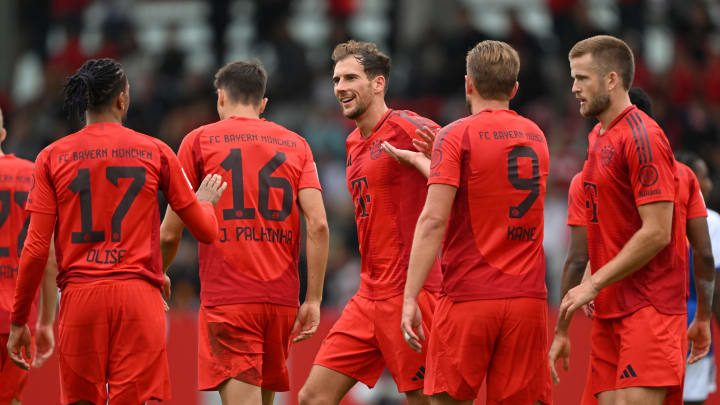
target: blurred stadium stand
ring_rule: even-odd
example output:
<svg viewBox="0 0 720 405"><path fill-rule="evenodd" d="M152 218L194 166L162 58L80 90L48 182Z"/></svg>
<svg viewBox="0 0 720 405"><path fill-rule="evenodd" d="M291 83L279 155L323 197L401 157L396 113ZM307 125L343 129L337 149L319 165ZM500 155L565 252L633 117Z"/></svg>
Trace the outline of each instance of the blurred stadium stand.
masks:
<svg viewBox="0 0 720 405"><path fill-rule="evenodd" d="M59 95L64 78L88 58L112 57L124 64L130 80L132 103L126 126L162 139L175 149L188 131L217 119L211 76L223 63L242 58L259 58L270 72L267 117L305 136L312 147L323 184L332 236L324 303L329 312L341 309L359 283L359 261L352 205L344 180L344 140L354 124L342 116L332 93L330 52L336 43L352 38L373 41L394 58L387 104L392 108L414 110L444 125L466 114L463 91L464 55L478 40L499 39L514 45L521 55L520 90L511 107L536 121L546 133L551 152L551 168L546 205L546 249L551 303L559 300L559 279L568 236L565 222L567 189L570 179L581 167L587 142L585 136L594 123L581 117L572 94L566 53L575 41L600 32L623 37L636 52L636 83L652 96L656 118L667 134L674 149L692 149L707 160L717 185L708 205L720 209L720 141L720 3L712 0L413 0L174 0L32 0L0 0L0 103L9 133L4 149L31 160L48 143L77 129L81 123L69 121L61 110ZM194 313L198 303L199 284L194 240L188 236L170 270L175 292L171 303L174 313Z"/></svg>

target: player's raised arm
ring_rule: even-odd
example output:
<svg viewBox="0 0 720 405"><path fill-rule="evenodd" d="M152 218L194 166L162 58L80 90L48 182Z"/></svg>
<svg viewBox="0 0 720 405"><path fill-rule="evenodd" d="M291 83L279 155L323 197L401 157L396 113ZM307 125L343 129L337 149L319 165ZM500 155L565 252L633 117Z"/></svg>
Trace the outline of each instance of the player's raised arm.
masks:
<svg viewBox="0 0 720 405"><path fill-rule="evenodd" d="M169 206L160 229L161 250L163 261L163 267L165 271L176 255L181 239L183 229L186 224L192 233L201 243L211 243L217 235L217 221L213 207L219 200L222 194L227 187L227 183L223 181L221 175L207 175L196 192L198 203L208 202L212 205L200 204L193 204L176 212Z"/></svg>
<svg viewBox="0 0 720 405"><path fill-rule="evenodd" d="M427 178L429 175L431 164L431 152L435 136L435 132L427 126L423 126L423 128L415 131L419 139L413 139L413 145L418 151L399 149L385 140L381 146L383 151L387 153L400 163L406 165L413 166Z"/></svg>
<svg viewBox="0 0 720 405"><path fill-rule="evenodd" d="M298 191L298 199L301 211L306 221L307 240L306 244L307 266L307 290L305 300L299 309L291 335L298 333L293 340L294 344L312 336L317 330L320 320L320 307L329 247L329 230L321 190L313 188L305 188Z"/></svg>

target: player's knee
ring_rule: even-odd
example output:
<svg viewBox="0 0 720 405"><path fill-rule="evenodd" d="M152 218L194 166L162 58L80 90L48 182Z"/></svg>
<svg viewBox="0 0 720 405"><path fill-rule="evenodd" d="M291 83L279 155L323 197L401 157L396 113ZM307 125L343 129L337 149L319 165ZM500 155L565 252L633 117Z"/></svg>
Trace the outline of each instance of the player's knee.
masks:
<svg viewBox="0 0 720 405"><path fill-rule="evenodd" d="M408 405L430 405L430 397L424 395L422 388L414 391L409 391L405 393L407 400Z"/></svg>
<svg viewBox="0 0 720 405"><path fill-rule="evenodd" d="M306 385L304 385L300 390L298 394L298 404L301 405L309 405L313 403L313 394L314 394L310 388Z"/></svg>
<svg viewBox="0 0 720 405"><path fill-rule="evenodd" d="M328 396L319 390L318 390L307 384L305 384L301 389L298 394L298 405L330 405L333 403Z"/></svg>

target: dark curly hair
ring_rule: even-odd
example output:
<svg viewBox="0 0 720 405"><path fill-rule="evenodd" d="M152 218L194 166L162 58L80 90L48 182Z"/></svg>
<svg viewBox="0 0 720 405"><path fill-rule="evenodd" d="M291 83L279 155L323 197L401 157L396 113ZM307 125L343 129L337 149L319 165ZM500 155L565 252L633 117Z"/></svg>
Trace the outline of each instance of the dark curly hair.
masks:
<svg viewBox="0 0 720 405"><path fill-rule="evenodd" d="M85 110L96 111L106 107L121 92L125 89L127 79L121 64L111 59L110 58L88 60L79 68L75 74L67 78L63 90L64 98L63 109L72 117L83 121Z"/></svg>

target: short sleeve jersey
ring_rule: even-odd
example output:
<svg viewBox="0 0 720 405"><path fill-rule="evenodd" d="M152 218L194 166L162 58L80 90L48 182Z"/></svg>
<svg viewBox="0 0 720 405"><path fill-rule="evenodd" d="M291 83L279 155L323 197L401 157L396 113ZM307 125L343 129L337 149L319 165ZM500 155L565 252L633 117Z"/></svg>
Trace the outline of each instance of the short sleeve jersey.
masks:
<svg viewBox="0 0 720 405"><path fill-rule="evenodd" d="M58 284L61 289L69 283L81 283L107 279L143 279L160 288L163 283L162 260L159 250L159 231L160 219L158 191L162 191L173 210L182 210L197 200L182 172L177 157L167 145L157 139L133 131L118 124L105 122L90 125L49 145L38 155L35 166L34 183L27 202L27 211L58 215L55 231L55 244L58 267Z"/></svg>
<svg viewBox="0 0 720 405"><path fill-rule="evenodd" d="M29 221L29 213L25 211L25 205L32 183L33 163L10 154L0 156L0 334L9 334L10 316L12 309L19 264L19 258L27 232ZM33 304L29 326L34 327L37 308L37 299Z"/></svg>
<svg viewBox="0 0 720 405"><path fill-rule="evenodd" d="M682 218L688 219L703 217L707 217L707 210L700 188L699 183L696 176L690 167L680 162L676 162L677 168L677 175L679 183L677 201L678 199L678 208Z"/></svg>
<svg viewBox="0 0 720 405"><path fill-rule="evenodd" d="M586 200L584 193L582 181L582 172L579 172L572 178L568 192L568 203L567 226L586 226L585 218Z"/></svg>
<svg viewBox="0 0 720 405"><path fill-rule="evenodd" d="M217 173L222 175L228 186L215 208L220 228L218 238L211 244L199 243L199 258L202 304L208 306L257 302L294 306L298 305L299 286L298 267L300 239L300 216L298 191L305 188L321 189L312 153L306 141L297 134L281 126L263 119L233 117L198 128L186 136L180 147L178 156L192 184L195 189L207 174Z"/></svg>
<svg viewBox="0 0 720 405"><path fill-rule="evenodd" d="M382 152L381 145L384 140L400 149L412 150L415 130L427 126L432 129L438 129L439 125L411 111L389 109L367 138L363 138L358 128L346 138L346 150L347 154L346 169L347 186L355 206L355 214L361 258L361 280L358 295L373 300L383 300L403 293L415 227L427 195L426 178L415 168L400 164L387 154ZM426 280L425 289L439 293L441 285L439 260L436 260Z"/></svg>
<svg viewBox="0 0 720 405"><path fill-rule="evenodd" d="M546 298L545 273L545 259L543 247L544 201L550 162L548 148L544 134L536 124L512 111L487 109L445 126L435 139L428 184L447 184L458 188L445 236L442 253L443 289L453 301L462 301L524 297Z"/></svg>
<svg viewBox="0 0 720 405"><path fill-rule="evenodd" d="M679 183L675 161L666 136L654 120L634 106L630 106L614 120L604 133L600 133L600 124L596 125L589 135L588 157L583 168L583 184L587 203L586 212L589 256L593 273L617 255L642 224L637 207L646 204L663 201L674 203L671 243L654 257L648 264L631 275L608 286L599 293L595 300L596 315L600 318L622 317L650 304L660 312L666 314L684 314L686 310L685 302L687 290L686 272L683 268L683 255L678 255L685 243L684 228L685 218L679 218L677 199Z"/></svg>
<svg viewBox="0 0 720 405"><path fill-rule="evenodd" d="M686 225L689 220L695 218L708 218L708 231L710 227L709 212L706 208L697 178L691 168L680 162L676 162L677 168L677 175L679 183L678 194L678 211L681 218L686 218ZM688 325L691 323L694 317L697 305L697 300L692 271L692 261L691 252L689 249L689 242L683 245L677 244L683 249L677 253L685 259L683 267L686 271L689 289L687 305L688 307ZM686 233L686 228L684 225L681 230Z"/></svg>

